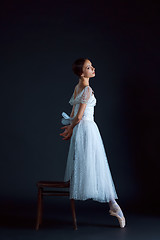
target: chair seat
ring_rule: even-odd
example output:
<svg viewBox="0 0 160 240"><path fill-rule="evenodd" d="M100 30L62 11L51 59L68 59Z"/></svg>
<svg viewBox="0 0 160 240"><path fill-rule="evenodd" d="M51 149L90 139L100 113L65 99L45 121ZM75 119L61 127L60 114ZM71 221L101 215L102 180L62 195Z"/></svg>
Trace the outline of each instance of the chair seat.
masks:
<svg viewBox="0 0 160 240"><path fill-rule="evenodd" d="M69 188L70 186L70 182L68 181L69 182L64 182L58 181L60 182L56 181L39 181L37 184L38 187L43 187L41 188L46 187L61 188Z"/></svg>

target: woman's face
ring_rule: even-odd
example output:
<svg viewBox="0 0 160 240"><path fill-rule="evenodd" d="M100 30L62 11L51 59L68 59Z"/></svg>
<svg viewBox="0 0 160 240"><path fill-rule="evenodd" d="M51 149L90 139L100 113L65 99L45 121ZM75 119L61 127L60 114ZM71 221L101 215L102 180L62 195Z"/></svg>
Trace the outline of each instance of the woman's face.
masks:
<svg viewBox="0 0 160 240"><path fill-rule="evenodd" d="M81 76L86 78L90 78L95 76L95 68L93 67L91 62L87 59L88 60L85 60L82 70L83 70L83 72Z"/></svg>

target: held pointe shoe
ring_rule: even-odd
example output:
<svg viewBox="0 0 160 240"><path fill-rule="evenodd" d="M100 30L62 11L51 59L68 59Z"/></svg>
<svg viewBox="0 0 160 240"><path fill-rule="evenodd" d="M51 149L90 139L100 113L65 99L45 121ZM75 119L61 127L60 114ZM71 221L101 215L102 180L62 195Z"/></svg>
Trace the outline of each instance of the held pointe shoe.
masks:
<svg viewBox="0 0 160 240"><path fill-rule="evenodd" d="M116 211L114 211L110 209L109 211L110 215L117 217L118 220L121 228L124 228L126 224L125 217L123 216L118 215L118 213L120 210L119 206L117 209L116 207Z"/></svg>

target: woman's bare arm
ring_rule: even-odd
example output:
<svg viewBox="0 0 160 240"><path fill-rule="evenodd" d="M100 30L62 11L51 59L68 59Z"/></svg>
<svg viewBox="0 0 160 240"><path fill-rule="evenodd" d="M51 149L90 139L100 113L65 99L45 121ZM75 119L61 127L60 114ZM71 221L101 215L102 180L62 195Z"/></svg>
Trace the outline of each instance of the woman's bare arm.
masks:
<svg viewBox="0 0 160 240"><path fill-rule="evenodd" d="M68 126L61 127L61 129L65 129L65 131L59 135L62 136L63 136L63 140L67 140L71 138L69 137L71 137L73 132L73 128L79 123L82 118L84 112L87 104L83 103L84 104L80 103L79 109L76 115L71 124L72 125L66 125Z"/></svg>
<svg viewBox="0 0 160 240"><path fill-rule="evenodd" d="M74 109L75 105L73 105L72 110L70 115L71 119L74 115Z"/></svg>
<svg viewBox="0 0 160 240"><path fill-rule="evenodd" d="M77 113L70 126L71 126L72 129L79 123L82 118L83 115L86 107L88 105L84 103L82 103L84 104L80 103L79 109Z"/></svg>

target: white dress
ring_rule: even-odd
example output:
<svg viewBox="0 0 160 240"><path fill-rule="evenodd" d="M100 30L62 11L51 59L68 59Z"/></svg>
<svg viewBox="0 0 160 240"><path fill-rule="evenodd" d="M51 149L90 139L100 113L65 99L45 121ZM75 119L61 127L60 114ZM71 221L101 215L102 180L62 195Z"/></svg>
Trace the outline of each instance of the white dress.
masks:
<svg viewBox="0 0 160 240"><path fill-rule="evenodd" d="M92 90L91 86L87 86L74 98L74 92L69 102L71 105L75 105L73 118L69 118L67 114L63 112L62 117L63 115L62 123L67 126L67 117L71 124L71 121L76 115L78 111L80 103L86 103L87 105L82 118L78 124L73 128L73 132L72 136L70 140L70 144L67 161L65 172L64 181L70 181L70 198L77 200L81 200L92 199L96 201L103 202L109 202L110 199L118 199L118 198L113 181L110 170L101 136L98 128L94 120L94 107L96 104L96 99Z"/></svg>

